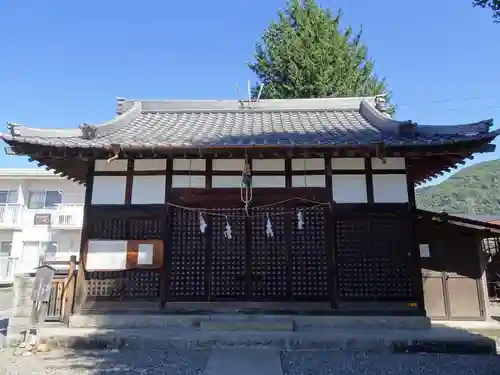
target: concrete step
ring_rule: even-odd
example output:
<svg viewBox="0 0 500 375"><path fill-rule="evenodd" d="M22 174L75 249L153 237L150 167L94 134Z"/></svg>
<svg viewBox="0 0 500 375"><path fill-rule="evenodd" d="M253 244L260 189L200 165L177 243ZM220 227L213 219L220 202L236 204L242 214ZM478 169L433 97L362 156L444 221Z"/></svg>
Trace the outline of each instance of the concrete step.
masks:
<svg viewBox="0 0 500 375"><path fill-rule="evenodd" d="M233 316L227 317L212 317L206 320L202 320L200 325L201 331L241 331L252 332L271 331L292 332L294 329L294 320L290 318L276 318L268 317L266 318L254 316L242 317L238 319Z"/></svg>
<svg viewBox="0 0 500 375"><path fill-rule="evenodd" d="M405 316L314 316L299 315L295 316L279 315L210 314L182 315L154 315L97 314L93 315L75 315L70 318L70 327L77 328L130 329L137 329L142 328L147 329L171 327L179 327L188 328L193 327L200 328L204 331L307 331L320 331L336 329L429 329L431 325L429 319L425 317Z"/></svg>
<svg viewBox="0 0 500 375"><path fill-rule="evenodd" d="M198 329L173 328L155 329L131 329L107 330L84 328L44 328L40 330L42 339L51 346L78 349L123 349L175 347L197 349L230 348L270 348L282 350L337 350L361 352L394 353L423 352L477 354L496 354L496 341L485 337L454 329L441 327L424 330L371 330L335 329L324 332L266 332L202 331ZM18 344L22 338L20 334L13 331L7 336L7 344L13 346Z"/></svg>

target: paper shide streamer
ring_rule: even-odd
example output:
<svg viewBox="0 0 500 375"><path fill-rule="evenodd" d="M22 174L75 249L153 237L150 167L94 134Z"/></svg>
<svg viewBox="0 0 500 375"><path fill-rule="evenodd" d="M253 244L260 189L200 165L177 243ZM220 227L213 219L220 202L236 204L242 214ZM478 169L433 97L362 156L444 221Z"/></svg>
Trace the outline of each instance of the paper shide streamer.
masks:
<svg viewBox="0 0 500 375"><path fill-rule="evenodd" d="M207 225L204 219L203 215L204 214L200 212L199 214L200 232L204 234L206 230L207 226Z"/></svg>
<svg viewBox="0 0 500 375"><path fill-rule="evenodd" d="M304 213L302 209L300 209L297 213L297 226L299 230L304 229Z"/></svg>
<svg viewBox="0 0 500 375"><path fill-rule="evenodd" d="M268 213L266 216L266 235L269 237L273 237L274 235L274 234L271 221Z"/></svg>
<svg viewBox="0 0 500 375"><path fill-rule="evenodd" d="M232 239L232 230L228 219L226 215L225 220L226 218L226 223L224 233L224 237L228 239Z"/></svg>

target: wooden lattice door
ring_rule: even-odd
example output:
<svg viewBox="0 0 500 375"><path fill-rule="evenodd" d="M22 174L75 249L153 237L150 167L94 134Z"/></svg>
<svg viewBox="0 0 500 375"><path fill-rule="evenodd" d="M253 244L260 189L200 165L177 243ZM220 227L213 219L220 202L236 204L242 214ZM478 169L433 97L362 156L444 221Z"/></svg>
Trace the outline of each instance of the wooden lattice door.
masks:
<svg viewBox="0 0 500 375"><path fill-rule="evenodd" d="M289 299L289 291L288 285L290 284L288 268L289 248L287 247L285 233L287 229L285 224L286 222L284 207L271 207L264 209L251 210L251 236L250 263L251 300L271 300L276 301ZM266 233L268 221L268 218L271 232Z"/></svg>
<svg viewBox="0 0 500 375"><path fill-rule="evenodd" d="M212 234L210 272L210 300L245 300L245 295L247 278L246 275L246 243L245 224L246 218L242 216L243 212L237 209L217 209L211 219L211 227L209 228ZM229 223L231 231L230 239L225 233L227 223Z"/></svg>
<svg viewBox="0 0 500 375"><path fill-rule="evenodd" d="M411 268L411 241L408 230L409 218L403 216L395 217L388 215L378 214L361 217L339 218L336 222L336 244L339 293L340 300L349 301L408 301L412 299Z"/></svg>
<svg viewBox="0 0 500 375"><path fill-rule="evenodd" d="M197 212L173 207L171 210L171 236L170 261L168 273L169 276L168 285L169 300L203 300L207 298L206 283L206 239L205 235L201 233L199 226L199 217Z"/></svg>
<svg viewBox="0 0 500 375"><path fill-rule="evenodd" d="M291 266L292 288L291 292L294 300L315 301L328 301L330 297L329 264L327 249L327 236L330 234L325 231L325 221L327 213L323 207L316 207L318 208L302 211L303 224L299 227L298 213L298 209L295 210L291 223Z"/></svg>

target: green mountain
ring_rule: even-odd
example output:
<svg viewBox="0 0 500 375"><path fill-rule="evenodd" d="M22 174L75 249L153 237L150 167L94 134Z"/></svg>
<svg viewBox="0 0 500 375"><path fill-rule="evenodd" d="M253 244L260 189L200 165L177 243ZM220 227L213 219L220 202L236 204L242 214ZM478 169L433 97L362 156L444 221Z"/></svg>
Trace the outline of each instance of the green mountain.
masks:
<svg viewBox="0 0 500 375"><path fill-rule="evenodd" d="M439 212L443 211L452 214L464 213L473 214L483 214L496 215L500 214L500 159L479 163L463 169L453 175L441 183L433 186L424 187L416 190L416 199L418 208Z"/></svg>

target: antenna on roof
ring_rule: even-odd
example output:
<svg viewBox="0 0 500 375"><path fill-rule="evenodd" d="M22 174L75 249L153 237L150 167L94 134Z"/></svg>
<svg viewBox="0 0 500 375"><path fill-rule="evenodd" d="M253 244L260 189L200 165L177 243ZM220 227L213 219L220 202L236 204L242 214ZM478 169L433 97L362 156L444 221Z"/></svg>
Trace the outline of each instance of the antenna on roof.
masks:
<svg viewBox="0 0 500 375"><path fill-rule="evenodd" d="M252 81L248 80L248 84L247 88L248 92L248 102L250 103L252 99L251 96L251 82Z"/></svg>
<svg viewBox="0 0 500 375"><path fill-rule="evenodd" d="M260 101L260 98L265 84L263 83L261 83L257 98L257 102Z"/></svg>
<svg viewBox="0 0 500 375"><path fill-rule="evenodd" d="M240 104L242 108L244 106L243 102L241 98L241 94L240 89L238 84L236 84L236 88L238 96L238 101Z"/></svg>

